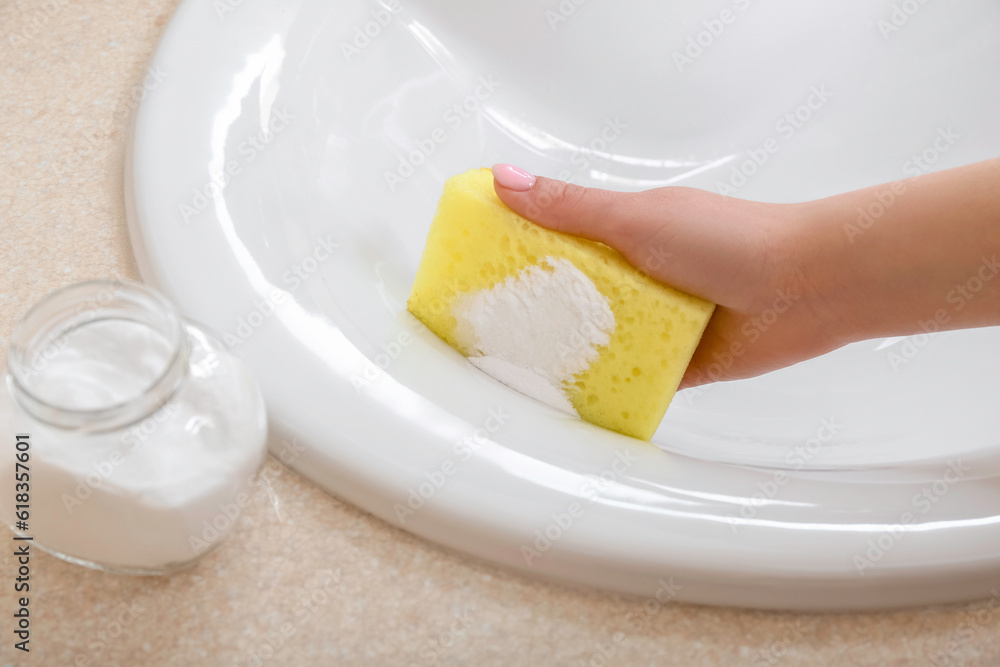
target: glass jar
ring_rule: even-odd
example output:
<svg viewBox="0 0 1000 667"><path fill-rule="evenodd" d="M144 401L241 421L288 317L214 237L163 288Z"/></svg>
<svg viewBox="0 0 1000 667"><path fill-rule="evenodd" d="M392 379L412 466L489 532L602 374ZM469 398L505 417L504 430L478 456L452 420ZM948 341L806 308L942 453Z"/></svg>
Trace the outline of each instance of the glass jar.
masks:
<svg viewBox="0 0 1000 667"><path fill-rule="evenodd" d="M100 280L76 284L51 293L28 312L12 331L0 401L0 517L22 538L65 560L101 569L130 574L163 574L185 566L217 546L238 520L244 490L265 457L267 425L263 397L245 365L204 328L182 319L169 301L153 289L134 283Z"/></svg>

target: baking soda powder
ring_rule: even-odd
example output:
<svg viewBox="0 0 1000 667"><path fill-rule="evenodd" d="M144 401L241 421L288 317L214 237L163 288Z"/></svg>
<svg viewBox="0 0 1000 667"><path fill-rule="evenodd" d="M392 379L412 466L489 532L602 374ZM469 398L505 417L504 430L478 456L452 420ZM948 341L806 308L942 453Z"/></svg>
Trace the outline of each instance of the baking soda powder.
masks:
<svg viewBox="0 0 1000 667"><path fill-rule="evenodd" d="M599 356L599 347L608 345L615 326L615 319L608 300L599 291L592 280L566 259L546 256L540 264L528 267L491 288L460 296L452 306L457 321L456 338L470 353L469 362L506 385L564 412L577 414L569 399L566 387Z"/></svg>
<svg viewBox="0 0 1000 667"><path fill-rule="evenodd" d="M163 405L134 422L109 430L88 433L44 423L24 410L8 376L6 386L0 386L0 431L30 435L30 520L26 531L42 547L61 556L111 569L153 573L172 570L206 552L238 519L226 513L265 457L266 418L260 393L245 367L216 340L190 324L185 328L187 363L181 382ZM34 397L67 412L76 410L97 411L128 403L151 386L170 362L174 351L161 334L147 325L127 319L105 318L81 325L26 360L24 386ZM14 456L0 455L0 510L4 521L14 527Z"/></svg>

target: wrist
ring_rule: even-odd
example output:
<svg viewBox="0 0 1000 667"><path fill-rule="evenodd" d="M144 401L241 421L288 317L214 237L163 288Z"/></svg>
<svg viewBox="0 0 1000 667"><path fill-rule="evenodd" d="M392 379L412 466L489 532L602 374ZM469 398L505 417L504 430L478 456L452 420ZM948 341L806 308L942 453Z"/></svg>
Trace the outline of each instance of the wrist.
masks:
<svg viewBox="0 0 1000 667"><path fill-rule="evenodd" d="M851 221L845 202L833 197L815 201L787 205L783 237L780 242L783 284L800 296L800 315L810 325L810 333L823 348L832 349L876 335L869 331L870 318L864 314L870 309L864 299L873 293L866 285L866 273L863 261L854 250L845 230Z"/></svg>

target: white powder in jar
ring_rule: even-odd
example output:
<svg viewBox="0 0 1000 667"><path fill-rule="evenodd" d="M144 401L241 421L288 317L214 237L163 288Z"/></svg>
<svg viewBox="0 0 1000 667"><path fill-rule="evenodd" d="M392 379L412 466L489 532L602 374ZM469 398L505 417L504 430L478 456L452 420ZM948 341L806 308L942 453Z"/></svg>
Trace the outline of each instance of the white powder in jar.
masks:
<svg viewBox="0 0 1000 667"><path fill-rule="evenodd" d="M452 311L457 321L456 338L470 353L468 361L504 384L562 411L577 415L567 393L567 386L598 357L600 347L608 345L615 326L615 318L608 301L589 277L566 259L546 256L540 264L528 267L490 288L463 295L455 300Z"/></svg>
<svg viewBox="0 0 1000 667"><path fill-rule="evenodd" d="M244 506L234 503L265 457L266 423L262 400L245 367L217 342L189 326L190 368L182 386L163 407L137 422L116 430L85 435L36 422L16 407L14 396L0 390L0 431L31 434L31 516L28 532L39 545L59 554L126 571L161 571L189 561L216 545L237 522ZM152 384L169 360L170 349L160 333L143 324L121 319L105 319L83 326L61 340L29 375L33 394L65 409L101 409L130 400ZM0 492L13 499L14 456L0 456ZM12 507L2 502L3 520L13 525Z"/></svg>

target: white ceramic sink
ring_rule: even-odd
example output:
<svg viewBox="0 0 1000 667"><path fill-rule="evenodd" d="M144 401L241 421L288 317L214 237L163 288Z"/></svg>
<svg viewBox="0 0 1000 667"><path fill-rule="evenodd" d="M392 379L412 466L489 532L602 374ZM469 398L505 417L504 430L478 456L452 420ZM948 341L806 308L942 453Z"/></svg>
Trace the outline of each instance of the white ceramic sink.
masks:
<svg viewBox="0 0 1000 667"><path fill-rule="evenodd" d="M131 233L142 276L176 299L186 314L220 331L251 366L266 396L274 432L306 447L291 465L331 492L403 528L442 544L535 575L647 596L672 576L680 599L706 603L806 609L870 608L958 600L988 595L1000 568L1000 327L859 343L775 374L679 393L651 446L573 419L513 391L474 369L405 311L405 302L444 178L500 160L580 183L630 191L677 183L768 201L804 200L1000 155L1000 6L986 1L926 3L910 16L887 1L826 3L771 2L509 3L309 1L203 3L182 2L152 61L166 75L138 109L126 175Z"/></svg>

